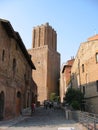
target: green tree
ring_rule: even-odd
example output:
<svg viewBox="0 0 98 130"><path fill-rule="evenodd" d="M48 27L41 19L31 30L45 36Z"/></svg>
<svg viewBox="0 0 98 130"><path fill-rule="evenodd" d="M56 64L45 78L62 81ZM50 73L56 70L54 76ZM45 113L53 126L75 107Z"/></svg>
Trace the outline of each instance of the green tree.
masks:
<svg viewBox="0 0 98 130"><path fill-rule="evenodd" d="M56 93L51 93L50 98L51 101L57 101L58 103L59 99L59 96L56 95Z"/></svg>
<svg viewBox="0 0 98 130"><path fill-rule="evenodd" d="M67 103L73 107L75 109L80 109L81 107L82 100L84 99L84 95L81 91L77 89L69 88L66 93L64 99L66 102Z"/></svg>

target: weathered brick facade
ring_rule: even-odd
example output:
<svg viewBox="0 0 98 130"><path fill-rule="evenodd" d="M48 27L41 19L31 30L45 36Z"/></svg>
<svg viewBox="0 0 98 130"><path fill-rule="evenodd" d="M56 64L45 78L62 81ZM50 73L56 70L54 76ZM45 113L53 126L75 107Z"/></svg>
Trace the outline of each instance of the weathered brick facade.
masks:
<svg viewBox="0 0 98 130"><path fill-rule="evenodd" d="M32 60L34 63L36 67L36 71L33 71L33 78L36 83L38 87L38 100L41 104L44 100L49 99L51 93L53 92L57 93L58 89L59 76L60 68L60 55L57 51L57 35L55 30L47 23L44 25L38 26L33 29L33 34L32 49L27 51L32 55Z"/></svg>
<svg viewBox="0 0 98 130"><path fill-rule="evenodd" d="M27 51L18 33L14 31L14 30L9 21L1 19L0 20L0 119L4 119L11 118L17 116L21 113L22 109L30 106L31 104L31 95L33 98L32 94L36 92L36 88L34 87L34 83L32 79L32 69L35 69L35 67L32 62L30 56Z"/></svg>
<svg viewBox="0 0 98 130"><path fill-rule="evenodd" d="M85 105L85 109L90 112L93 112L98 114L98 100L97 102L98 98L98 35L96 35L92 37L87 40L86 42L82 43L81 44L79 49L75 58L74 64L73 64L71 72L72 78L72 86L75 88L80 88L81 90L85 95L85 101L86 99Z"/></svg>
<svg viewBox="0 0 98 130"><path fill-rule="evenodd" d="M72 59L67 61L66 63L62 65L60 72L60 94L61 102L63 102L63 99L68 88L70 84L71 74L71 68L73 64L74 60L74 58L72 58Z"/></svg>

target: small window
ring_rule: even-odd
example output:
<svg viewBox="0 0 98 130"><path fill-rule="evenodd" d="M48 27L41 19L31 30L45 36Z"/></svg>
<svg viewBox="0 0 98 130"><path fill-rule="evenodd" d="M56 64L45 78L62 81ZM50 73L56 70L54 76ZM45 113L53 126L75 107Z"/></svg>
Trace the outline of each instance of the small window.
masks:
<svg viewBox="0 0 98 130"><path fill-rule="evenodd" d="M2 53L2 61L4 61L5 55L5 50L3 50Z"/></svg>
<svg viewBox="0 0 98 130"><path fill-rule="evenodd" d="M13 71L17 70L16 69L16 59L13 59Z"/></svg>
<svg viewBox="0 0 98 130"><path fill-rule="evenodd" d="M84 72L84 64L82 64L82 72Z"/></svg>
<svg viewBox="0 0 98 130"><path fill-rule="evenodd" d="M98 53L96 53L96 63L98 63Z"/></svg>
<svg viewBox="0 0 98 130"><path fill-rule="evenodd" d="M98 93L98 79L96 82L96 90Z"/></svg>
<svg viewBox="0 0 98 130"><path fill-rule="evenodd" d="M83 92L85 95L85 86L83 86Z"/></svg>

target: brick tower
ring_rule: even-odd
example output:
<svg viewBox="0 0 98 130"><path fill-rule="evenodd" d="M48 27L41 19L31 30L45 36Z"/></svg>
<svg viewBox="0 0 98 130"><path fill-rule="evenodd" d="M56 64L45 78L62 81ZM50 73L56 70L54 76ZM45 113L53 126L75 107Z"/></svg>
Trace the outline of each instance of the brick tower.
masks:
<svg viewBox="0 0 98 130"><path fill-rule="evenodd" d="M50 94L54 92L58 94L59 79L60 67L60 55L57 51L57 35L55 30L47 23L45 25L41 25L41 26L34 27L33 32L33 38L32 45L32 49L28 50L32 57L32 60L37 70L33 71L33 78L38 88L38 100L41 104L44 100L49 99L50 95Z"/></svg>

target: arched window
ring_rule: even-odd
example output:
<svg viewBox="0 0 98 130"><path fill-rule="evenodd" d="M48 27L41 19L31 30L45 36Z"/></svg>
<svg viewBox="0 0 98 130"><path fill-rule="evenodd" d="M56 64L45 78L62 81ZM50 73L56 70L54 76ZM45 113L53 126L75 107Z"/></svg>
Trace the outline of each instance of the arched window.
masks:
<svg viewBox="0 0 98 130"><path fill-rule="evenodd" d="M21 94L18 90L17 95L18 96L16 97L21 98Z"/></svg>

